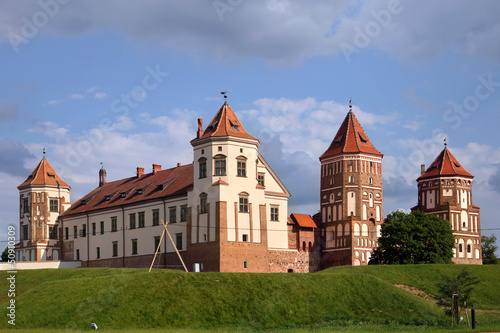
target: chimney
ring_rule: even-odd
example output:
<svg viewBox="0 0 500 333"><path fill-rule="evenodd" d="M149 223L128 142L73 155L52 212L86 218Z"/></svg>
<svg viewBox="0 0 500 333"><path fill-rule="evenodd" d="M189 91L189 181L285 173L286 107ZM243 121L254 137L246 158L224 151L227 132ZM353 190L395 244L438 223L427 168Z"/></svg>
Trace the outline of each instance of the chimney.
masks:
<svg viewBox="0 0 500 333"><path fill-rule="evenodd" d="M198 118L198 125L197 138L199 138L204 135L203 126L202 122L203 124L202 118Z"/></svg>
<svg viewBox="0 0 500 333"><path fill-rule="evenodd" d="M137 167L137 177L139 178L144 175L144 168L142 167Z"/></svg>
<svg viewBox="0 0 500 333"><path fill-rule="evenodd" d="M177 163L177 167L180 167L181 165L181 163Z"/></svg>
<svg viewBox="0 0 500 333"><path fill-rule="evenodd" d="M425 164L421 164L421 174L422 176L425 172Z"/></svg>
<svg viewBox="0 0 500 333"><path fill-rule="evenodd" d="M154 164L152 165L153 169L153 174L155 174L159 171L161 171L161 165L159 164Z"/></svg>

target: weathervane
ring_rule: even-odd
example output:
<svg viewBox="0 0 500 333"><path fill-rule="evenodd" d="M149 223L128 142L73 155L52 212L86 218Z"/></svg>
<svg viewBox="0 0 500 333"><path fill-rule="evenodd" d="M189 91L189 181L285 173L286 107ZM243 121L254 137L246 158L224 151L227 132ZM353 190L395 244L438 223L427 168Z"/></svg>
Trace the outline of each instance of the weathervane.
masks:
<svg viewBox="0 0 500 333"><path fill-rule="evenodd" d="M46 151L46 148L44 146L43 150L43 154L45 158Z"/></svg>
<svg viewBox="0 0 500 333"><path fill-rule="evenodd" d="M448 139L444 138L444 143L445 149L447 146L447 140Z"/></svg>
<svg viewBox="0 0 500 333"><path fill-rule="evenodd" d="M350 99L349 104L349 112L352 112L352 99Z"/></svg>
<svg viewBox="0 0 500 333"><path fill-rule="evenodd" d="M229 92L225 91L222 91L221 93L224 97L227 101L227 93Z"/></svg>

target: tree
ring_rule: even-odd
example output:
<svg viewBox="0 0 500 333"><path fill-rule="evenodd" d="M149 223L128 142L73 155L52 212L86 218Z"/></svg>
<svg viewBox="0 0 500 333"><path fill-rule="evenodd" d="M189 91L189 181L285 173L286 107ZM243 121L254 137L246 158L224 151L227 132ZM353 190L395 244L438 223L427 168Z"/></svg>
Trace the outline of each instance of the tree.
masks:
<svg viewBox="0 0 500 333"><path fill-rule="evenodd" d="M439 305L449 308L448 312L452 314L456 321L457 326L459 323L459 315L461 311L467 307L467 303L471 303L472 299L472 294L474 287L481 281L476 277L474 276L464 267L461 272L456 276L442 276L443 281L437 284L440 294L437 298Z"/></svg>
<svg viewBox="0 0 500 333"><path fill-rule="evenodd" d="M482 253L482 258L483 264L498 264L500 260L496 257L495 253L498 248L499 247L495 245L497 239L496 236L492 235L490 237L484 236L481 237Z"/></svg>
<svg viewBox="0 0 500 333"><path fill-rule="evenodd" d="M9 248L7 246L3 252L2 251L1 257L1 261L3 262L7 262L8 260L8 252Z"/></svg>
<svg viewBox="0 0 500 333"><path fill-rule="evenodd" d="M419 211L412 211L409 215L399 210L388 215L381 227L381 236L378 240L379 244L378 248L374 250L370 264L408 264L431 263L452 263L453 250L455 239L449 222L439 217Z"/></svg>

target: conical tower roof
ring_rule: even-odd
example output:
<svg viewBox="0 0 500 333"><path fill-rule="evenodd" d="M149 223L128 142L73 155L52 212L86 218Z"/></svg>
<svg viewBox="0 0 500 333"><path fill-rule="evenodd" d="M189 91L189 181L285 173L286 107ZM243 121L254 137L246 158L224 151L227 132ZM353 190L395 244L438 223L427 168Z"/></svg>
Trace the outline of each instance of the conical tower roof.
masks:
<svg viewBox="0 0 500 333"><path fill-rule="evenodd" d="M353 112L350 110L345 118L331 144L327 150L323 154L320 158L320 160L340 154L345 153L365 153L380 156L384 156L372 144Z"/></svg>
<svg viewBox="0 0 500 333"><path fill-rule="evenodd" d="M474 178L474 176L467 171L465 169L452 154L446 146L434 161L428 168L421 176L417 178L417 181L424 179L442 176L460 176L470 178Z"/></svg>
<svg viewBox="0 0 500 333"><path fill-rule="evenodd" d="M23 183L18 186L19 190L23 188L35 185L62 187L71 188L67 183L63 181L55 171L48 161L44 156L38 165Z"/></svg>
<svg viewBox="0 0 500 333"><path fill-rule="evenodd" d="M215 116L200 137L193 140L190 142L196 142L196 141L211 137L219 137L230 136L254 140L258 141L256 138L247 133L243 126L239 120L230 106L225 102L221 107Z"/></svg>

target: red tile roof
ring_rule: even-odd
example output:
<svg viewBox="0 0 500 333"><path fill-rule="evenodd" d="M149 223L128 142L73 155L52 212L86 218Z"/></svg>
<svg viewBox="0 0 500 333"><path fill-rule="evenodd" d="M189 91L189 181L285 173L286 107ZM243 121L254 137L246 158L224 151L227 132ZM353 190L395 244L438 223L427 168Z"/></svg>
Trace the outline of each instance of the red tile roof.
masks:
<svg viewBox="0 0 500 333"><path fill-rule="evenodd" d="M417 181L423 179L442 176L461 176L470 178L474 178L474 176L465 170L465 169L451 153L446 146L443 150L429 167L426 172L417 178Z"/></svg>
<svg viewBox="0 0 500 333"><path fill-rule="evenodd" d="M300 227L311 228L317 228L317 226L313 219L310 215L304 214L299 214L293 213L289 216L288 222L292 221L293 223L297 223Z"/></svg>
<svg viewBox="0 0 500 333"><path fill-rule="evenodd" d="M348 113L340 127L330 146L320 158L320 160L343 153L365 153L379 156L383 156L372 144L351 109Z"/></svg>
<svg viewBox="0 0 500 333"><path fill-rule="evenodd" d="M67 210L61 216L65 217L93 211L103 209L138 203L145 201L185 195L193 187L193 164L191 164L165 170L158 171L154 173L145 174L139 177L136 176L107 183L102 186L95 189L76 202Z"/></svg>
<svg viewBox="0 0 500 333"><path fill-rule="evenodd" d="M48 161L44 156L38 165L23 183L18 186L19 190L26 187L33 185L39 185L59 187L71 188L67 183L63 181L55 171Z"/></svg>
<svg viewBox="0 0 500 333"><path fill-rule="evenodd" d="M202 139L212 137L216 137L231 136L249 139L258 140L254 137L247 133L243 126L229 105L225 102L200 137L192 140L191 142L195 142Z"/></svg>

